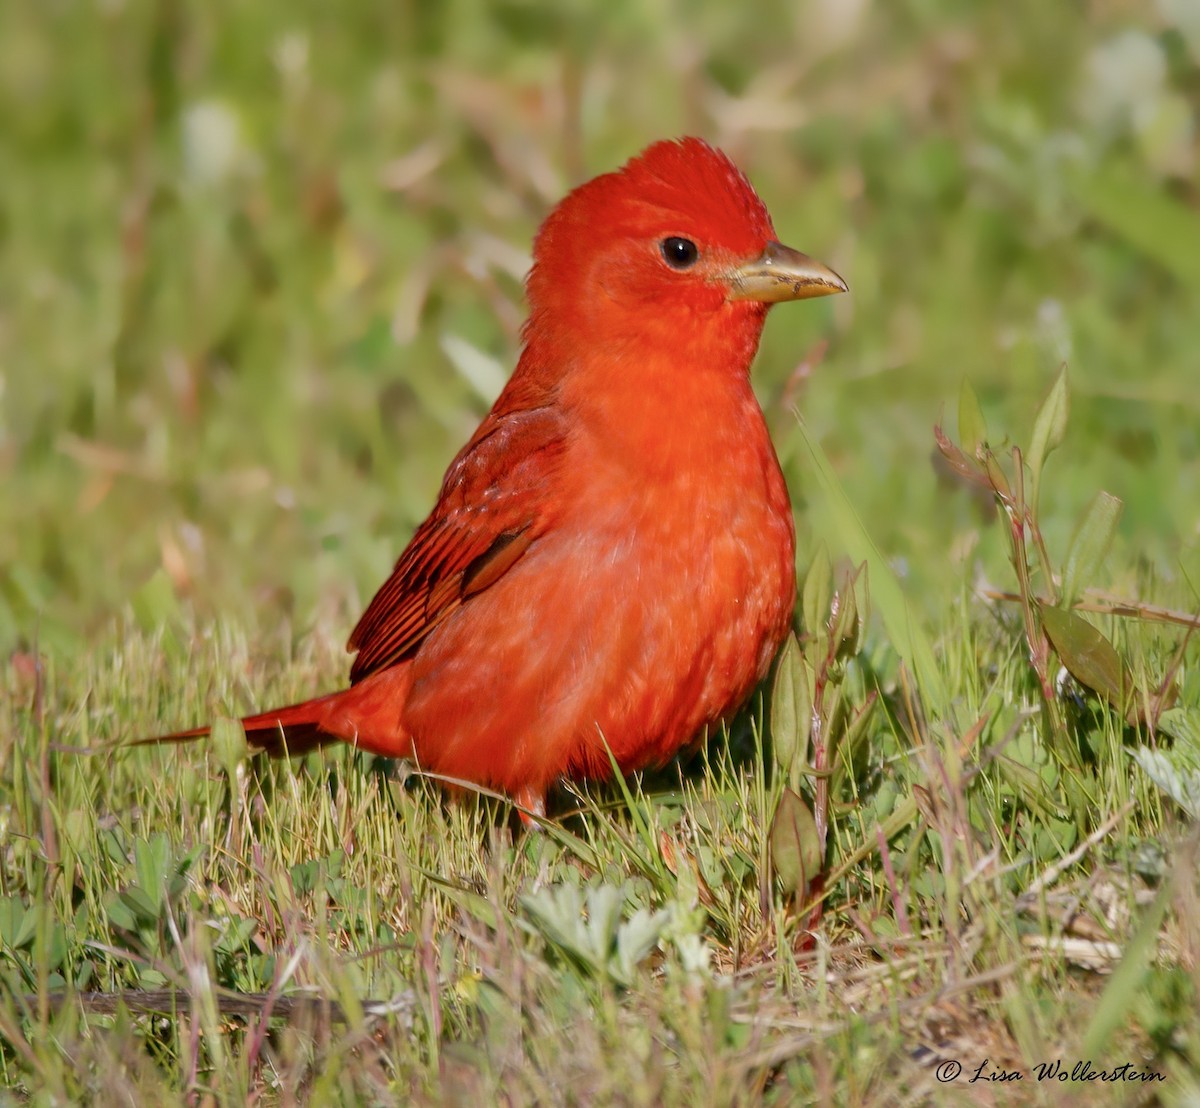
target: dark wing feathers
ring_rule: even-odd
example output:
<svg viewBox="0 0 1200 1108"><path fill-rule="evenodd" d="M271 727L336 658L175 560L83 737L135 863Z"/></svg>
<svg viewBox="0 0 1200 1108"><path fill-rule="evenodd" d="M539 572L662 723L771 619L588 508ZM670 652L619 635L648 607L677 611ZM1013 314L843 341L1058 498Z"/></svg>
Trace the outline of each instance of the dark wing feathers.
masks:
<svg viewBox="0 0 1200 1108"><path fill-rule="evenodd" d="M352 683L408 657L432 629L454 612L465 600L489 587L515 564L541 532L563 443L563 420L556 410L548 407L489 416L449 468L436 506L400 557L389 579L379 590L351 635L348 648L359 651L351 670Z"/></svg>

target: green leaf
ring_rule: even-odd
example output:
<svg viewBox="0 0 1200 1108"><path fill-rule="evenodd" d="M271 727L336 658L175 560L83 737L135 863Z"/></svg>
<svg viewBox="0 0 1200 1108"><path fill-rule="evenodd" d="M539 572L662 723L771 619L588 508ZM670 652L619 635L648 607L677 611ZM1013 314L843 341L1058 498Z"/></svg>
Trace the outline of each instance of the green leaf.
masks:
<svg viewBox="0 0 1200 1108"><path fill-rule="evenodd" d="M315 859L310 859L305 861L293 864L290 870L290 877L294 892L298 895L302 896L312 891L316 884L321 862Z"/></svg>
<svg viewBox="0 0 1200 1108"><path fill-rule="evenodd" d="M125 903L120 894L114 894L106 902L106 912L110 922L117 927L126 931L136 930L138 923L138 915L132 908Z"/></svg>
<svg viewBox="0 0 1200 1108"><path fill-rule="evenodd" d="M121 892L108 907L110 919L119 926L129 930L134 930L140 926L156 922L159 918L159 905L152 901L142 888L135 884Z"/></svg>
<svg viewBox="0 0 1200 1108"><path fill-rule="evenodd" d="M520 902L536 931L551 942L572 955L586 965L597 968L583 915L583 895L578 887L565 883L545 887L532 894L520 897Z"/></svg>
<svg viewBox="0 0 1200 1108"><path fill-rule="evenodd" d="M832 621L831 632L836 643L836 656L840 658L853 657L859 650L865 629L866 616L865 603L861 608L858 593L860 581L865 598L868 580L865 564L847 574L838 593L838 608L836 616Z"/></svg>
<svg viewBox="0 0 1200 1108"><path fill-rule="evenodd" d="M960 442L966 453L974 455L978 447L987 441L987 429L977 396L969 381L965 378L961 381L958 408L958 432Z"/></svg>
<svg viewBox="0 0 1200 1108"><path fill-rule="evenodd" d="M17 896L0 897L0 942L7 950L14 950L23 946L32 938L36 928L37 914L29 909Z"/></svg>
<svg viewBox="0 0 1200 1108"><path fill-rule="evenodd" d="M987 481L994 493L1004 498L1006 502L1011 502L1013 498L1013 492L1007 477L999 461L990 449L985 449L983 460L983 466Z"/></svg>
<svg viewBox="0 0 1200 1108"><path fill-rule="evenodd" d="M227 953L250 949L249 942L258 925L254 918L233 916L225 922L221 936L213 946L216 951Z"/></svg>
<svg viewBox="0 0 1200 1108"><path fill-rule="evenodd" d="M56 970L61 968L67 956L69 946L66 928L60 922L56 922L51 925L45 944L44 956L47 967ZM61 976L59 981L61 985Z"/></svg>
<svg viewBox="0 0 1200 1108"><path fill-rule="evenodd" d="M1193 820L1200 819L1200 771L1191 759L1173 750L1140 747L1131 752L1134 759L1160 790L1182 808Z"/></svg>
<svg viewBox="0 0 1200 1108"><path fill-rule="evenodd" d="M1158 730L1170 736L1189 757L1197 760L1200 769L1200 709L1192 708L1173 708L1161 714L1158 720Z"/></svg>
<svg viewBox="0 0 1200 1108"><path fill-rule="evenodd" d="M643 908L637 910L628 921L620 925L616 933L616 953L610 962L610 969L615 979L626 986L634 982L636 968L656 947L670 919L670 913L665 910L651 911Z"/></svg>
<svg viewBox="0 0 1200 1108"><path fill-rule="evenodd" d="M1124 715L1132 699L1133 683L1130 673L1114 647L1098 629L1073 611L1043 604L1040 613L1045 631L1063 664L1075 679L1101 696Z"/></svg>
<svg viewBox="0 0 1200 1108"><path fill-rule="evenodd" d="M789 634L777 662L770 709L770 730L774 760L785 779L796 762L805 758L811 718L811 697L804 659L795 636Z"/></svg>
<svg viewBox="0 0 1200 1108"><path fill-rule="evenodd" d="M167 894L168 878L173 875L171 843L167 835L160 831L147 840L137 841L134 850L134 863L138 885L153 905L152 918L156 918Z"/></svg>
<svg viewBox="0 0 1200 1108"><path fill-rule="evenodd" d="M217 719L213 723L210 735L210 747L222 768L230 778L235 778L238 765L247 758L249 749L244 730L237 721L229 719Z"/></svg>
<svg viewBox="0 0 1200 1108"><path fill-rule="evenodd" d="M1093 580L1110 548L1123 507L1122 501L1102 491L1094 499L1081 521L1074 536L1064 565L1061 602L1065 608L1073 604L1088 583Z"/></svg>
<svg viewBox="0 0 1200 1108"><path fill-rule="evenodd" d="M810 810L798 793L785 787L780 797L769 833L772 866L784 892L792 896L801 896L819 871L821 863L821 849L815 820Z"/></svg>
<svg viewBox="0 0 1200 1108"><path fill-rule="evenodd" d="M805 578L802 596L802 613L804 624L804 631L811 636L818 637L824 632L833 591L833 578L830 558L826 545L821 543Z"/></svg>
<svg viewBox="0 0 1200 1108"><path fill-rule="evenodd" d="M1031 494L1028 501L1036 508L1041 477L1046 458L1064 440L1070 407L1070 396L1066 367L1063 366L1036 416L1033 432L1026 458L1031 474Z"/></svg>
<svg viewBox="0 0 1200 1108"><path fill-rule="evenodd" d="M605 883L588 890L586 899L587 907L587 929L588 944L597 965L603 966L606 962L620 923L625 896L624 888Z"/></svg>

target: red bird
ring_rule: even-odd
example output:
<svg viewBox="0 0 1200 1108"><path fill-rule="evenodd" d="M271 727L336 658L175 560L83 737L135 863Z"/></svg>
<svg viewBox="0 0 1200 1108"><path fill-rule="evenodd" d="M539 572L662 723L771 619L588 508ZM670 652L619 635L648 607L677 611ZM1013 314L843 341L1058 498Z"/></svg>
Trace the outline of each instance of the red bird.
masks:
<svg viewBox="0 0 1200 1108"><path fill-rule="evenodd" d="M242 719L249 743L274 753L297 753L338 738L380 755L414 759L425 770L503 791L528 814L544 815L547 791L561 778L608 777L611 752L623 773L664 763L707 727L731 715L763 678L789 628L795 599L794 528L786 486L748 375L771 304L847 291L832 270L777 242L769 214L749 182L727 156L697 138L655 143L623 167L576 188L550 214L537 234L527 289L530 313L516 370L478 430L450 465L435 505L353 631L348 648L357 651L346 690ZM191 739L208 733L206 726L164 738Z"/></svg>

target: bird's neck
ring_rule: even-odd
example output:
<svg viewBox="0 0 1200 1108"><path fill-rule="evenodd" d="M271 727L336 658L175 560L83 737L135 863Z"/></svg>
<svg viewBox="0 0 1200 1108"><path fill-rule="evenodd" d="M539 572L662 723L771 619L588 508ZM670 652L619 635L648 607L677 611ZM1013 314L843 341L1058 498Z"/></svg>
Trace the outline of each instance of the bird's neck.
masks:
<svg viewBox="0 0 1200 1108"><path fill-rule="evenodd" d="M692 325L644 328L635 334L615 332L604 342L584 343L567 352L528 342L513 382L522 393L532 396L533 382L553 382L550 396L613 457L636 461L648 476L661 469L663 475L719 464L723 458L743 454L756 458L770 448L765 427L750 385L749 370L761 334L762 314L736 320L737 326L713 326L705 319L689 321Z"/></svg>
<svg viewBox="0 0 1200 1108"><path fill-rule="evenodd" d="M694 380L700 391L717 387L720 380L745 382L760 340L766 313L766 305L740 301L715 312L593 312L582 306L575 312L534 313L525 329L525 344L513 379L557 391L579 390L586 396L600 396L611 391L653 394L661 384L670 393Z"/></svg>

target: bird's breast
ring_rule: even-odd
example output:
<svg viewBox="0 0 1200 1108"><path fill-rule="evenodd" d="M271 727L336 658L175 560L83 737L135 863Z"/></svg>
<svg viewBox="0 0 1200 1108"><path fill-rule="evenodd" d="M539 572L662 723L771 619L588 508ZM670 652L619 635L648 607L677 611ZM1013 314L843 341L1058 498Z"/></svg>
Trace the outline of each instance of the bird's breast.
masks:
<svg viewBox="0 0 1200 1108"><path fill-rule="evenodd" d="M659 421L658 434L643 420L604 433L581 419L547 495L542 531L514 566L435 629L415 657L405 720L421 763L446 774L471 775L508 791L563 775L607 775L610 751L624 772L665 761L705 727L736 710L763 676L787 630L794 602L794 531L785 485L760 412L747 386L742 406L726 413L725 425L699 428L695 436Z"/></svg>
<svg viewBox="0 0 1200 1108"><path fill-rule="evenodd" d="M594 707L613 733L605 736L625 769L666 759L699 728L729 714L762 678L790 625L795 596L794 527L786 487L760 411L747 386L724 426L707 417L692 428L670 421L654 429L641 425L582 444L580 462L568 472L587 474L586 489L567 499L573 508L563 531L588 550L589 574L574 596L582 610L602 613L580 634L579 671L615 646L623 662L605 704ZM628 751L618 749L623 735L631 736Z"/></svg>

